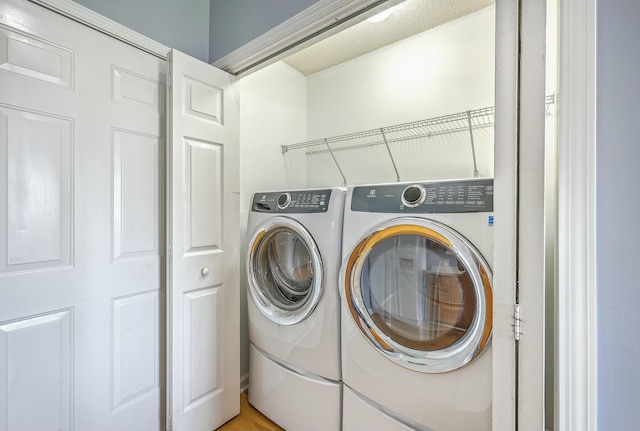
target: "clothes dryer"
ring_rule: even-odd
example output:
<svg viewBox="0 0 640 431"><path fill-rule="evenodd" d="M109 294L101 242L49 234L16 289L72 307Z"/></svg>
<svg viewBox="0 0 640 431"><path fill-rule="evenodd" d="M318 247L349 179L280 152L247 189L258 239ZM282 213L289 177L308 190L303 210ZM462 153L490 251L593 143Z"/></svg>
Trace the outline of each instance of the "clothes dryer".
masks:
<svg viewBox="0 0 640 431"><path fill-rule="evenodd" d="M342 354L344 393L343 426L344 431L367 429L374 430L487 431L491 429L492 371L490 338L492 327L492 275L490 267L493 250L493 179L471 179L466 180L387 184L348 187L343 226L343 260L340 277L340 291L342 307Z"/></svg>
<svg viewBox="0 0 640 431"><path fill-rule="evenodd" d="M338 283L341 255L342 222L345 193L343 187L311 190L255 193L252 198L248 224L249 239L247 252L248 304L250 349L250 369L249 400L251 404L285 429L294 430L339 430L341 423L340 307Z"/></svg>

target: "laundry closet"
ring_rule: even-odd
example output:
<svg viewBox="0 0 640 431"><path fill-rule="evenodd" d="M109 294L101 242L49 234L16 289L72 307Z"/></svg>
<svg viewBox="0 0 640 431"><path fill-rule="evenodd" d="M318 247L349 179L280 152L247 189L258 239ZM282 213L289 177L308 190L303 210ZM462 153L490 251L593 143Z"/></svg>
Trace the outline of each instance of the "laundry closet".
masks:
<svg viewBox="0 0 640 431"><path fill-rule="evenodd" d="M299 52L240 79L241 119L241 225L246 225L251 195L255 191L288 190L349 185L494 177L495 47L496 10L494 5L489 5L363 55L316 71L305 70L304 58ZM553 369L554 351L555 222L556 68L556 38L555 9L553 1L548 8L546 97L544 101L546 144L545 159L546 263L546 349L538 361L546 363L545 420L547 429L553 429L554 411ZM241 383L247 384L249 365L245 296L241 300ZM319 56L332 56L331 51L323 51L321 42L310 51ZM246 268L241 269L242 296L246 291ZM246 243L248 232L242 232L242 242ZM376 25L365 22L360 25Z"/></svg>
<svg viewBox="0 0 640 431"><path fill-rule="evenodd" d="M245 226L252 192L260 191L310 188L386 182L455 179L493 176L493 139L495 7L489 6L372 52L306 76L287 63L295 64L296 53L292 58L277 62L240 79L241 211L241 226ZM370 145L348 137L330 151L321 143L326 139L375 131L405 124L411 138L383 144L378 134L371 139L378 144ZM242 331L241 370L248 370L248 335ZM467 115L477 115L483 126L468 128ZM246 324L246 308L242 306L241 326ZM430 130L421 131L422 122L426 122ZM375 23L365 22L359 25L375 26ZM331 57L331 52L319 52L324 55ZM428 133L440 130L444 133Z"/></svg>

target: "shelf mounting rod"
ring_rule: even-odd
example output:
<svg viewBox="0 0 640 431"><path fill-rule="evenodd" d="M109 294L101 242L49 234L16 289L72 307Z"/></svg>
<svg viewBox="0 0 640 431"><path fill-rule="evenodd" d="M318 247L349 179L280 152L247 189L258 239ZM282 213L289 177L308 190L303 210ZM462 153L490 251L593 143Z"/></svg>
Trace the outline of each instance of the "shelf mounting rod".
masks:
<svg viewBox="0 0 640 431"><path fill-rule="evenodd" d="M471 111L467 111L467 115L468 123L470 138L471 147L473 162L473 178L477 178L479 174L478 171L477 166L475 149L473 131L471 116Z"/></svg>
<svg viewBox="0 0 640 431"><path fill-rule="evenodd" d="M388 143L384 130L384 128L379 128L380 132L382 136L384 143L390 158L396 175L396 181L400 183L400 176L393 156L389 146Z"/></svg>
<svg viewBox="0 0 640 431"><path fill-rule="evenodd" d="M339 172L342 177L344 186L347 186L347 181L345 176L335 156L333 151L330 146L327 138L324 138L325 145L326 145L336 165Z"/></svg>

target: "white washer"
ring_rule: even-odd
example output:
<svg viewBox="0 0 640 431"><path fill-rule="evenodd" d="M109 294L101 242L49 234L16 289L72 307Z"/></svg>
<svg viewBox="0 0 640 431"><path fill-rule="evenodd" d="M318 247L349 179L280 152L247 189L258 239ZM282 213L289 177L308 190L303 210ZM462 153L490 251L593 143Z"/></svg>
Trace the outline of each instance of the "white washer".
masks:
<svg viewBox="0 0 640 431"><path fill-rule="evenodd" d="M343 225L343 261L340 277L340 293L342 300L342 356L344 391L343 430L377 430L486 431L491 429L492 370L490 341L492 325L492 298L490 261L493 251L493 179L488 179L461 180L357 186L348 188Z"/></svg>
<svg viewBox="0 0 640 431"><path fill-rule="evenodd" d="M252 198L248 227L247 271L249 291L248 305L250 348L250 369L249 402L260 411L287 430L339 430L341 426L342 391L340 355L340 300L338 290L338 278L341 256L342 221L345 193L344 188L330 188L296 191L255 193Z"/></svg>

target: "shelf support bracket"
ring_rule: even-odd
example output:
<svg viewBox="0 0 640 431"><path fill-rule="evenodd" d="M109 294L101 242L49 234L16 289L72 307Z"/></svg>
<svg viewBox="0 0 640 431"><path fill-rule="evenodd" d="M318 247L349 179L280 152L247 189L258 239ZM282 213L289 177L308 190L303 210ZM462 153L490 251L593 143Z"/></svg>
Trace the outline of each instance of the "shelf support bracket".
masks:
<svg viewBox="0 0 640 431"><path fill-rule="evenodd" d="M345 176L335 156L333 151L330 146L327 138L324 139L325 144L331 155L343 180L343 185L347 187L347 181Z"/></svg>
<svg viewBox="0 0 640 431"><path fill-rule="evenodd" d="M473 161L473 177L476 178L478 177L479 173L478 173L476 157L474 141L473 130L471 116L471 111L467 111L467 115L469 131L470 137L471 149Z"/></svg>
<svg viewBox="0 0 640 431"><path fill-rule="evenodd" d="M396 181L400 183L400 176L393 156L391 151L383 128L380 128L380 132L382 136L384 143L390 158L396 175Z"/></svg>

